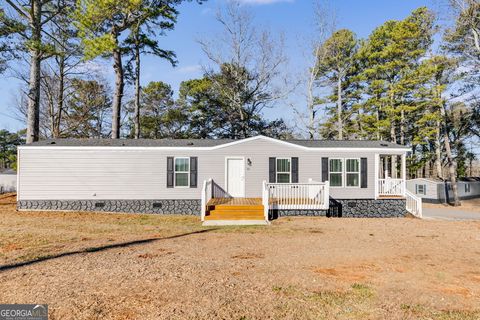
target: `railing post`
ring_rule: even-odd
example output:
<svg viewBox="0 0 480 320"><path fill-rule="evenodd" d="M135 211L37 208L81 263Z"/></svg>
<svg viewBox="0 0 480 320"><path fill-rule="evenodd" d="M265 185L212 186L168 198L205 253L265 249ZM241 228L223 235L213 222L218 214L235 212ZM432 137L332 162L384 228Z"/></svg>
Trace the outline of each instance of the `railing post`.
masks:
<svg viewBox="0 0 480 320"><path fill-rule="evenodd" d="M324 207L329 208L329 181L327 180L324 185L324 204L323 202Z"/></svg>
<svg viewBox="0 0 480 320"><path fill-rule="evenodd" d="M202 222L205 220L206 208L206 196L207 182L205 179L203 182L201 196L201 220Z"/></svg>
<svg viewBox="0 0 480 320"><path fill-rule="evenodd" d="M266 181L264 180L262 184L262 202L264 209L264 217L267 222L269 218L269 216L268 218L269 206L269 196L268 187Z"/></svg>
<svg viewBox="0 0 480 320"><path fill-rule="evenodd" d="M402 196L405 197L406 195L406 155L405 153L401 155L402 177Z"/></svg>

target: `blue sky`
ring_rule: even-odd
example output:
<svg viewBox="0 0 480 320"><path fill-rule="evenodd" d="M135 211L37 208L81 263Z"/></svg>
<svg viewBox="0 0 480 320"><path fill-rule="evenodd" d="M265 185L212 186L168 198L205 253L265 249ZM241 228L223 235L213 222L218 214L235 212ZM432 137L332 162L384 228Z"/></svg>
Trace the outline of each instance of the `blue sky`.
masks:
<svg viewBox="0 0 480 320"><path fill-rule="evenodd" d="M194 3L185 3L179 7L180 15L175 29L159 40L163 48L174 50L177 54L179 62L177 67L173 68L166 62L154 57L143 57L142 83L146 85L150 81L163 81L169 83L176 92L181 81L198 77L202 74L200 66L206 64L207 60L196 41L199 38L206 38L219 32L219 26L213 17L217 9L225 0L210 0L202 5ZM250 8L255 17L255 21L260 25L268 28L274 33L281 32L285 34L286 46L286 52L290 60L289 67L293 72L306 67L303 52L299 52L304 36L312 32L312 0L243 0ZM374 28L391 19L403 19L413 10L421 6L426 6L436 9L439 1L433 0L334 0L332 3L337 14L337 28L348 28L354 31L361 38L367 37ZM13 119L13 106L20 82L7 74L0 78L0 128L15 130L23 128L24 124L17 120ZM294 117L290 106L284 103L279 103L277 107L265 111L266 116L270 118L281 116L293 123ZM103 74L109 81L113 72L108 61L99 61ZM304 102L299 98L292 102L301 107Z"/></svg>

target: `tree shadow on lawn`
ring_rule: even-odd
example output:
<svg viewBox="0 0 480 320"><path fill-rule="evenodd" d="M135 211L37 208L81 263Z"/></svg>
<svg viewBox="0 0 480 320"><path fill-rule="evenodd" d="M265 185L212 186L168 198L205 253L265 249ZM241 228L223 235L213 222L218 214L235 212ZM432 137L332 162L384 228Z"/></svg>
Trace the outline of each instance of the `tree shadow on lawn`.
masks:
<svg viewBox="0 0 480 320"><path fill-rule="evenodd" d="M64 257L87 253L97 252L104 251L117 248L121 248L139 245L147 243L150 243L162 240L166 240L184 237L197 234L200 234L216 230L219 228L211 228L209 229L201 230L192 232L165 237L156 237L145 239L126 242L118 243L96 247L90 247L79 250L44 256L39 257L32 260L4 265L0 265L0 272L18 268L35 264L45 261L51 260Z"/></svg>

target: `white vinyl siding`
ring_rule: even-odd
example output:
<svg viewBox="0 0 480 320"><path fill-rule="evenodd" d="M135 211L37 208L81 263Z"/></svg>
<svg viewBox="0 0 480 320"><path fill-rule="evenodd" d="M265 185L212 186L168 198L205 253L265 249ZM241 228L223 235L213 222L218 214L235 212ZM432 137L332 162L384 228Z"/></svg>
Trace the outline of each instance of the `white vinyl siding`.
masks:
<svg viewBox="0 0 480 320"><path fill-rule="evenodd" d="M276 179L277 183L290 183L291 181L291 158L277 158L276 161L276 166L277 170L276 175Z"/></svg>
<svg viewBox="0 0 480 320"><path fill-rule="evenodd" d="M345 160L346 164L345 166L346 174L346 187L359 187L360 185L360 159L347 159Z"/></svg>
<svg viewBox="0 0 480 320"><path fill-rule="evenodd" d="M144 199L201 199L201 186L204 180L213 179L221 188L225 188L225 157L244 157L252 162L245 169L245 197L257 198L262 196L262 181L269 181L269 157L287 158L298 157L300 166L298 176L300 183L306 183L310 180L321 181L322 174L321 158L326 157L343 159L352 157L367 158L368 172L367 178L368 188L331 188L330 193L334 199L373 199L375 195L375 155L377 151L340 149L325 151L321 149L303 150L296 147L262 139L258 139L214 150L178 150L154 148L67 148L59 149L54 146L47 148L38 148L34 146L24 146L19 148L19 200L58 200L125 199L129 200ZM179 158L198 157L198 188L167 188L167 158L170 156ZM386 149L381 154L394 153L400 154L404 152Z"/></svg>
<svg viewBox="0 0 480 320"><path fill-rule="evenodd" d="M174 186L182 188L183 187L189 187L190 165L190 158L175 158L174 173Z"/></svg>

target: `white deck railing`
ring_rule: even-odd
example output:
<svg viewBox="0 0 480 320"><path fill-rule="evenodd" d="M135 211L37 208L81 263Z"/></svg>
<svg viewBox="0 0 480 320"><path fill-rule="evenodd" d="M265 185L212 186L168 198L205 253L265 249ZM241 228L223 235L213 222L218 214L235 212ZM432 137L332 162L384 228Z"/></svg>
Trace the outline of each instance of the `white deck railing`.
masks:
<svg viewBox="0 0 480 320"><path fill-rule="evenodd" d="M381 196L404 196L405 194L405 182L403 179L399 179L388 178L384 179L379 179L378 182L378 195Z"/></svg>
<svg viewBox="0 0 480 320"><path fill-rule="evenodd" d="M329 182L321 183L317 182L301 183L266 183L264 180L263 185L263 189L262 202L264 206L265 215L268 220L268 210L281 209L287 209L324 210L329 208Z"/></svg>
<svg viewBox="0 0 480 320"><path fill-rule="evenodd" d="M406 210L413 215L419 218L422 218L422 198L421 198L406 190L405 194L406 196Z"/></svg>
<svg viewBox="0 0 480 320"><path fill-rule="evenodd" d="M212 191L213 185L213 181L214 180L210 179L208 180L204 180L202 188L201 197L201 221L203 222L205 219L206 211L207 207L206 209L207 204L212 197L213 192Z"/></svg>

